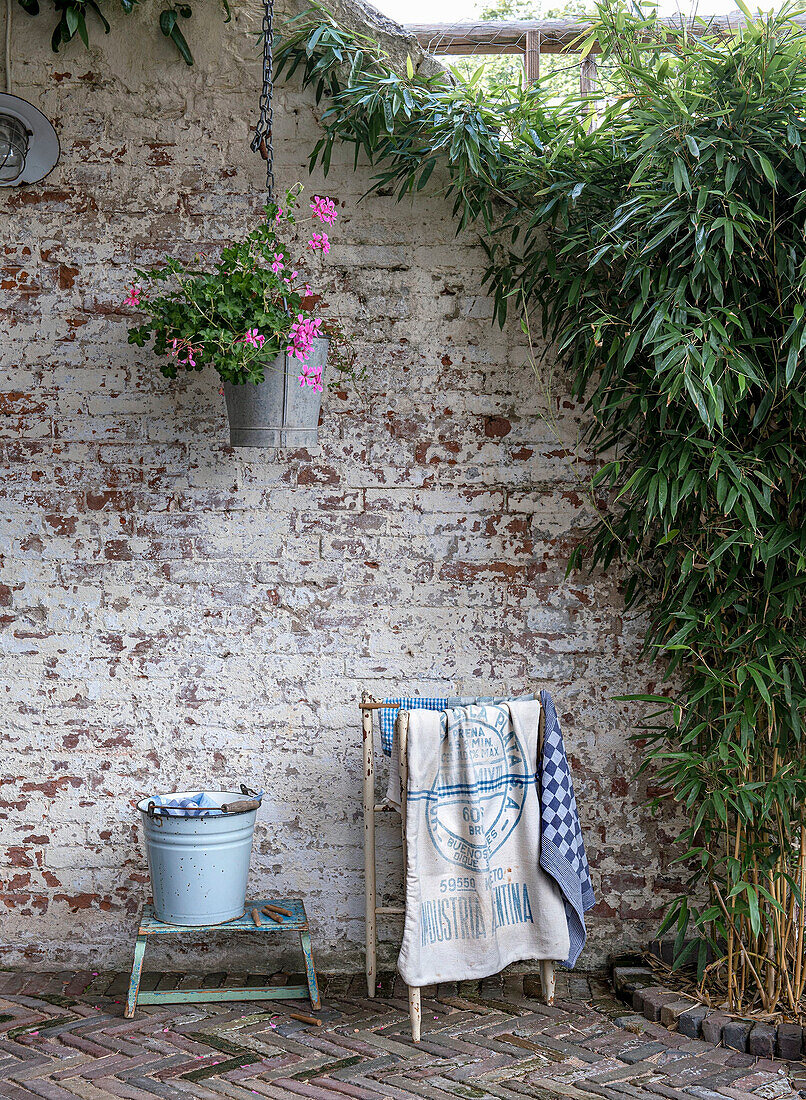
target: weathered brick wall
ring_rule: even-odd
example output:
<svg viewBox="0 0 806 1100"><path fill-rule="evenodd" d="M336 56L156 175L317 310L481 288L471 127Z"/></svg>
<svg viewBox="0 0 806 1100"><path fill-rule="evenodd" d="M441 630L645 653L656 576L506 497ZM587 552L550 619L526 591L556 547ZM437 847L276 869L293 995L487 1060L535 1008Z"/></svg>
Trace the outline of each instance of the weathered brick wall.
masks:
<svg viewBox="0 0 806 1100"><path fill-rule="evenodd" d="M166 250L211 248L252 224L261 204L262 166L247 149L259 83L254 4L223 26L212 2L188 26L199 64L188 70L156 33L151 6L116 21L113 36L51 54L47 20L15 16L16 91L44 108L62 137L62 163L42 185L2 192L2 586L2 760L0 775L2 964L126 964L147 875L132 804L146 792L244 780L268 789L251 867L254 890L302 892L309 901L322 965L360 965L363 930L360 736L356 703L362 689L474 692L552 686L565 724L599 897L589 961L646 936L667 889L668 836L643 807L645 784L629 779L636 761L627 711L609 697L652 686L652 674L638 661L639 629L624 616L613 576L564 579L565 562L586 514L559 442L540 415L545 409L517 332L499 333L479 281L484 256L469 235L456 240L448 203L431 195L401 204L386 196L357 203L369 180L343 153L326 184L317 176L309 186L337 196L342 213L322 278L327 303L356 333L369 376L360 393L326 394L320 448L309 454L230 450L217 378L206 373L168 383L149 352L128 347L121 304L134 265L155 262ZM307 180L304 164L318 131L313 98L282 86L275 102L279 182ZM399 897L399 840L384 826L384 901ZM579 412L560 392L554 404L565 444L576 441ZM226 949L222 940L201 962L220 964Z"/></svg>

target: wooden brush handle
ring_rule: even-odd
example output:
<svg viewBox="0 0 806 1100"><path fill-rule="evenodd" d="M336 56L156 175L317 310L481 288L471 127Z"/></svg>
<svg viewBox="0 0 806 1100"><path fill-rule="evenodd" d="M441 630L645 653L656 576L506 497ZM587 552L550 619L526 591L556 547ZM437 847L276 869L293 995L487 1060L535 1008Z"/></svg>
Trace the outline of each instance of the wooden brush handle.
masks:
<svg viewBox="0 0 806 1100"><path fill-rule="evenodd" d="M282 914L284 916L288 917L292 917L292 913L286 909L273 904L269 904L264 907L264 912L270 911L276 913Z"/></svg>
<svg viewBox="0 0 806 1100"><path fill-rule="evenodd" d="M245 799L222 805L221 808L222 812L231 814L260 809L260 801L253 799Z"/></svg>
<svg viewBox="0 0 806 1100"><path fill-rule="evenodd" d="M317 1026L323 1025L321 1019L294 1012L289 1012L288 1014L290 1018L301 1021L305 1023Z"/></svg>

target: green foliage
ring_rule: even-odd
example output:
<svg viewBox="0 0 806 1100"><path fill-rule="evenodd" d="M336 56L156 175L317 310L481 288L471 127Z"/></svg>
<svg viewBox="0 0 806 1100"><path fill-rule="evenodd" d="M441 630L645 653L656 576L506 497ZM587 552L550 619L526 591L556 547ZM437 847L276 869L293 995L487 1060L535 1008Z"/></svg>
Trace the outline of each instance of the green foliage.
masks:
<svg viewBox="0 0 806 1100"><path fill-rule="evenodd" d="M89 33L86 16L91 13L102 25L106 34L110 33L110 24L97 0L51 0L57 17L51 40L52 50L57 53L62 44L69 43L77 34L85 46L89 46ZM191 5L180 1L160 11L158 23L163 34L173 42L179 54L188 65L193 65L192 53L179 24L180 19L189 19L192 14ZM27 14L35 16L40 14L40 0L17 0ZM120 7L127 14L131 13L139 0L120 0ZM228 0L221 0L226 22L230 22L231 14Z"/></svg>
<svg viewBox="0 0 806 1100"><path fill-rule="evenodd" d="M376 164L375 186L406 194L426 186L433 168L454 200L459 225L479 224L489 256L487 275L501 324L510 310L536 307L546 336L570 366L574 392L592 412L589 439L602 458L592 489L609 503L571 565L626 563L626 602L648 608L646 650L680 692L646 699L659 705L641 733L663 797L676 800L690 815L678 847L685 887L663 924L676 927L679 965L692 929L704 938L696 958L701 976L737 1010L750 1003L797 1012L806 984L802 898L806 884L806 740L804 736L806 629L802 599L806 573L806 244L803 227L806 210L806 36L786 8L725 39L666 29L653 18L605 5L588 46L597 41L620 94L598 105L576 99L551 107L541 89L490 98L452 76L429 78L396 74L318 11L296 26L281 50L281 62L335 98L312 158L327 167L334 142L350 142ZM706 966L709 943L716 961Z"/></svg>
<svg viewBox="0 0 806 1100"><path fill-rule="evenodd" d="M126 302L145 315L146 321L129 328L129 342L143 348L150 339L163 376L174 379L180 370L197 371L211 365L224 380L237 384L263 382L265 370L293 340L292 326L299 320L312 317L317 298L292 265L290 248L278 233L294 225L299 189L287 191L281 206L273 202L265 208L266 218L243 239L223 249L220 259L208 270L191 267L171 256L162 267L135 272L145 286L134 285ZM353 358L349 343L337 322L331 322L328 333L331 337L330 364L343 374L353 375Z"/></svg>

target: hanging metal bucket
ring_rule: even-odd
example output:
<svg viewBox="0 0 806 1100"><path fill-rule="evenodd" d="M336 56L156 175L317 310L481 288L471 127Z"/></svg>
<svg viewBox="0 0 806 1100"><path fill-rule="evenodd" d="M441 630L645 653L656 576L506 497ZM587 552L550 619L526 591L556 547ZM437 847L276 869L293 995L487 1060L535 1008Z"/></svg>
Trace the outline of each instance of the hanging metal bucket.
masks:
<svg viewBox="0 0 806 1100"><path fill-rule="evenodd" d="M222 808L200 816L169 816L159 812L152 798L144 798L138 804L144 831L156 919L169 924L194 927L222 923L241 917L245 910L245 899L254 828L259 801L243 796L252 792L209 792ZM179 792L166 797L178 799L190 797L194 792Z"/></svg>
<svg viewBox="0 0 806 1100"><path fill-rule="evenodd" d="M309 448L317 444L322 395L311 386L301 385L298 380L302 365L299 360L282 354L265 368L265 380L261 383L236 385L224 381L224 391L230 427L230 442L233 447L289 448ZM307 365L325 369L329 340L325 338L317 338L313 342Z"/></svg>

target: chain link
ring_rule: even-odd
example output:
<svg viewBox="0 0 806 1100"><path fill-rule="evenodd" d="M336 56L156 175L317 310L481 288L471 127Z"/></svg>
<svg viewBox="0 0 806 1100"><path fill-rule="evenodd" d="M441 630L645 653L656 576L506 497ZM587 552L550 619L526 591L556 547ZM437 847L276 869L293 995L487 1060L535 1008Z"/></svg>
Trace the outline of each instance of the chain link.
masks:
<svg viewBox="0 0 806 1100"><path fill-rule="evenodd" d="M272 120L273 68L272 48L273 40L273 0L266 0L263 18L263 80L259 104L260 112L251 143L252 150L259 153L266 161L266 180L267 202L273 201L274 189Z"/></svg>

